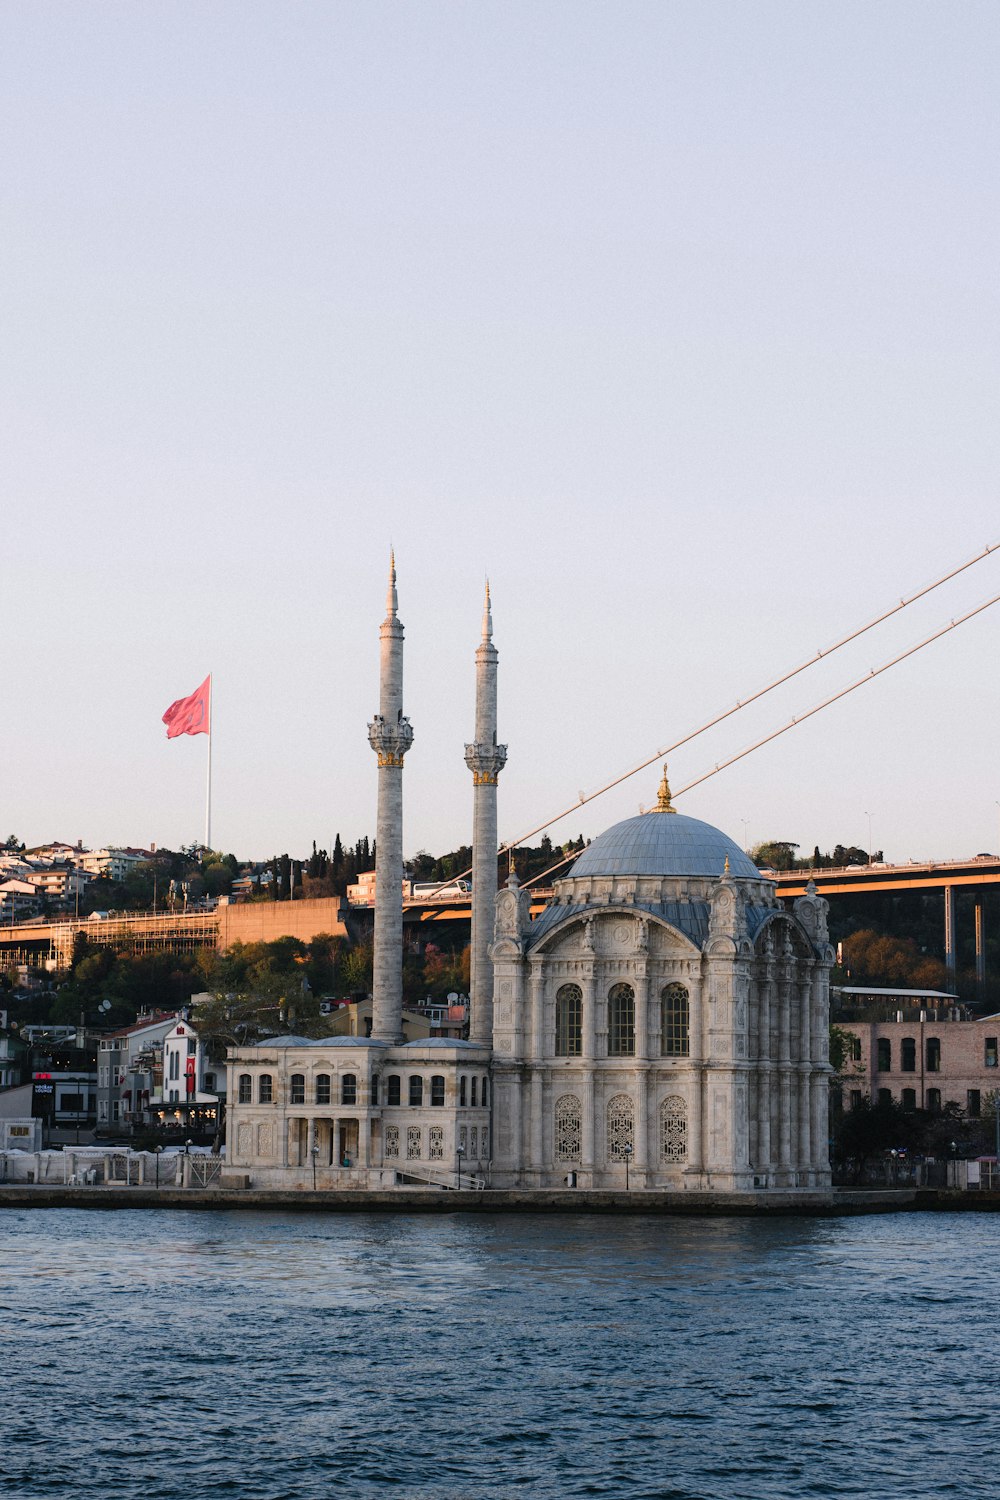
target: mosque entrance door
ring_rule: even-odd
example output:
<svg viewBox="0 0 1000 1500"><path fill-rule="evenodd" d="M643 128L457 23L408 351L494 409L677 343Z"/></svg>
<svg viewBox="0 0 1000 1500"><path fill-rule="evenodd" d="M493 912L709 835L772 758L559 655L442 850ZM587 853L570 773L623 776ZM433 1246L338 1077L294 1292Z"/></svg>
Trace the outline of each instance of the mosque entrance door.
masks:
<svg viewBox="0 0 1000 1500"><path fill-rule="evenodd" d="M357 1120L340 1121L339 1128L339 1163L342 1167L349 1166L356 1166L358 1162L358 1143L359 1133Z"/></svg>

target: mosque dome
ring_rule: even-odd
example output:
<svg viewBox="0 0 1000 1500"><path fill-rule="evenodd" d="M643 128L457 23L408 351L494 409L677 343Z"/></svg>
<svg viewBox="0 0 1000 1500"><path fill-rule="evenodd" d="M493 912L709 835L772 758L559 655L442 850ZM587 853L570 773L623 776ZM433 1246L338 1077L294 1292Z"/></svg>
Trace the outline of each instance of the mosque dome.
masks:
<svg viewBox="0 0 1000 1500"><path fill-rule="evenodd" d="M716 879L723 874L728 860L729 872L733 877L760 880L760 872L743 850L723 832L700 820L677 813L671 805L669 788L664 771L657 806L649 812L616 824L596 838L580 855L568 872L568 877L623 876L705 877Z"/></svg>

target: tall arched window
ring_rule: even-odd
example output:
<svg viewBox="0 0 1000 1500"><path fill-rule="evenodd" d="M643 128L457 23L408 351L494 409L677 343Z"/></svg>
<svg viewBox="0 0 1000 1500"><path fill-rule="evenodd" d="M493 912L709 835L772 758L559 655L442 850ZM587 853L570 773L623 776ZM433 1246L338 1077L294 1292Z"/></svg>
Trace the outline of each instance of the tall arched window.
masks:
<svg viewBox="0 0 1000 1500"><path fill-rule="evenodd" d="M344 1105L354 1105L357 1101L357 1082L356 1075L348 1074L342 1076L341 1087L341 1103Z"/></svg>
<svg viewBox="0 0 1000 1500"><path fill-rule="evenodd" d="M445 1077L442 1075L433 1075L431 1079L431 1094L430 1101L432 1106L439 1107L445 1105Z"/></svg>
<svg viewBox="0 0 1000 1500"><path fill-rule="evenodd" d="M881 1072L887 1072L891 1070L891 1050L892 1044L890 1038L877 1038L877 1069Z"/></svg>
<svg viewBox="0 0 1000 1500"><path fill-rule="evenodd" d="M661 1055L669 1057L689 1056L690 1046L689 1013L689 997L687 989L679 983L670 983L663 989L661 997Z"/></svg>
<svg viewBox="0 0 1000 1500"><path fill-rule="evenodd" d="M467 1076L460 1076L459 1095L459 1105L464 1108L467 1104Z"/></svg>
<svg viewBox="0 0 1000 1500"><path fill-rule="evenodd" d="M481 1100L482 1107L488 1107L489 1101L489 1080L485 1075L482 1079Z"/></svg>
<svg viewBox="0 0 1000 1500"><path fill-rule="evenodd" d="M555 1055L560 1056L580 1056L582 1052L582 990L577 984L564 984L557 992L555 1000Z"/></svg>
<svg viewBox="0 0 1000 1500"><path fill-rule="evenodd" d="M581 1159L582 1120L580 1099L574 1095L567 1094L559 1097L555 1105L555 1159L561 1162L575 1162Z"/></svg>
<svg viewBox="0 0 1000 1500"><path fill-rule="evenodd" d="M681 1163L687 1159L687 1116L685 1100L680 1095L669 1095L663 1101L660 1108L660 1151L661 1161L665 1163Z"/></svg>
<svg viewBox="0 0 1000 1500"><path fill-rule="evenodd" d="M273 1102L273 1082L272 1075L266 1074L261 1074L258 1083L258 1102L262 1104Z"/></svg>
<svg viewBox="0 0 1000 1500"><path fill-rule="evenodd" d="M305 1076L302 1074L292 1074L290 1081L290 1103L295 1104L304 1104L305 1100Z"/></svg>
<svg viewBox="0 0 1000 1500"><path fill-rule="evenodd" d="M387 1082L387 1106L400 1106L401 1098L400 1075L388 1075Z"/></svg>
<svg viewBox="0 0 1000 1500"><path fill-rule="evenodd" d="M331 1079L329 1074L321 1074L316 1076L315 1085L315 1101L317 1105L328 1105L331 1101Z"/></svg>
<svg viewBox="0 0 1000 1500"><path fill-rule="evenodd" d="M633 1056L635 1051L635 1002L634 991L631 986L625 983L618 983L610 990L608 998L608 1056Z"/></svg>
<svg viewBox="0 0 1000 1500"><path fill-rule="evenodd" d="M243 1074L239 1076L238 1089L238 1103L250 1103L252 1100L252 1077L248 1074Z"/></svg>
<svg viewBox="0 0 1000 1500"><path fill-rule="evenodd" d="M634 1148L634 1113L632 1099L623 1093L612 1097L607 1104L607 1159L611 1162L623 1162L629 1159Z"/></svg>
<svg viewBox="0 0 1000 1500"><path fill-rule="evenodd" d="M409 1102L410 1106L421 1106L423 1101L423 1078L419 1075L412 1075L409 1080Z"/></svg>
<svg viewBox="0 0 1000 1500"><path fill-rule="evenodd" d="M916 1043L914 1038L906 1037L901 1040L900 1047L900 1067L902 1072L916 1072Z"/></svg>

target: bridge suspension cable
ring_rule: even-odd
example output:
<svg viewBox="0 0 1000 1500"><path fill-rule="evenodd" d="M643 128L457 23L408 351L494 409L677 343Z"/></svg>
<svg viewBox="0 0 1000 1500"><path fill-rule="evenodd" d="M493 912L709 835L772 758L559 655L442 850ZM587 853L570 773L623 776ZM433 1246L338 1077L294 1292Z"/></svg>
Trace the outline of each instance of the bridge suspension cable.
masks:
<svg viewBox="0 0 1000 1500"><path fill-rule="evenodd" d="M951 621L919 642L877 667L872 668L860 678L820 702L804 713L793 717L783 725L725 760L719 762L711 769L672 793L674 799L691 790L725 769L776 739L939 639L959 626L1000 602L1000 593L991 598ZM525 883L531 886L541 881L577 857L578 851L574 851Z"/></svg>
<svg viewBox="0 0 1000 1500"><path fill-rule="evenodd" d="M516 839L503 843L498 850L498 856L514 850L536 834L541 833L588 803L593 801L663 758L686 745L842 648L951 580L1000 549L1000 542L987 545L970 558L891 606L864 624L852 630L826 648L818 649L814 655L776 678L746 698L741 699L680 739L658 750L638 764L589 794L581 793L576 802L523 833ZM472 873L472 866L458 874L440 883L441 888Z"/></svg>
<svg viewBox="0 0 1000 1500"><path fill-rule="evenodd" d="M830 646L820 649L810 658L779 676L757 691L716 715L680 739L657 751L637 765L590 794L581 794L577 802L513 840L502 845L498 854L508 852L585 805L697 738L839 650L1000 549L1000 542L989 545L962 564L950 570L839 639Z"/></svg>

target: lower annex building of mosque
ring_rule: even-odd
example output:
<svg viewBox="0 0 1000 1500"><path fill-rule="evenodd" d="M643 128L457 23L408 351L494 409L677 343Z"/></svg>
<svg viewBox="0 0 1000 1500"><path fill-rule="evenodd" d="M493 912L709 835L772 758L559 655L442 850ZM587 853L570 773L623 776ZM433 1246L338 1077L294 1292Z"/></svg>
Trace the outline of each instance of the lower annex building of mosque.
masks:
<svg viewBox="0 0 1000 1500"><path fill-rule="evenodd" d="M476 737L464 750L474 780L470 1039L402 1040L402 776L413 732L402 708L402 646L393 562L380 641L380 703L368 735L379 762L372 1034L368 1037L279 1037L229 1051L226 1175L256 1187L379 1190L418 1183L506 1188L563 1187L714 1193L828 1190L829 974L834 955L827 938L827 903L809 890L789 912L746 854L721 831L673 810L665 771L655 808L611 827L581 852L534 921L515 874L497 890L497 788L507 749L497 742L497 667L488 588L476 662Z"/></svg>

